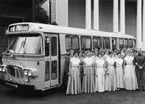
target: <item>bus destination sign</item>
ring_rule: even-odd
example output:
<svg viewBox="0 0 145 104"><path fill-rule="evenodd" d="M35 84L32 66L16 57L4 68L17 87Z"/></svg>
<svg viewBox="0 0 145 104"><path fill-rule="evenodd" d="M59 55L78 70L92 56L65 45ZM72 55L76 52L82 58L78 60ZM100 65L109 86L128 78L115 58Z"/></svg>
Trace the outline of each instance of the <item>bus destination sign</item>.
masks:
<svg viewBox="0 0 145 104"><path fill-rule="evenodd" d="M27 24L21 24L19 25L15 25L9 26L9 32L14 32L27 31L29 30L29 25Z"/></svg>

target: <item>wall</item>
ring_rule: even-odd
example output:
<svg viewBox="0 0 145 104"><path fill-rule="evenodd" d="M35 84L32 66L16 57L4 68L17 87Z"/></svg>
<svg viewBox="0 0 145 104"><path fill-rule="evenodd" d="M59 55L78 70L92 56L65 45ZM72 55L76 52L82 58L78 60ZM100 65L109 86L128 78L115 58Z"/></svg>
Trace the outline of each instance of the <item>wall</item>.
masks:
<svg viewBox="0 0 145 104"><path fill-rule="evenodd" d="M101 31L105 31L112 32L113 30L113 2L111 1L100 1L99 7L100 5L99 10L100 10L99 15L99 22L100 20L99 24L99 28Z"/></svg>
<svg viewBox="0 0 145 104"><path fill-rule="evenodd" d="M81 28L85 28L85 7L86 3L85 5L85 0L69 0L69 16L68 14L69 22L69 26L72 27ZM100 17L99 15L100 20L98 21L100 21L99 26L100 24L100 30L103 31L113 31L113 30L112 26L113 27L112 23L113 19L112 21L113 16L112 16L113 14L112 9L113 11L112 7L113 9L112 4L112 2L108 1L100 1L100 2L99 6L100 4L99 10L100 8ZM92 4L92 28L93 26L93 2ZM104 8L105 6L105 10Z"/></svg>
<svg viewBox="0 0 145 104"><path fill-rule="evenodd" d="M136 37L136 23L137 9L137 4L133 2L134 3L128 2L126 2L126 33L132 35Z"/></svg>
<svg viewBox="0 0 145 104"><path fill-rule="evenodd" d="M71 27L81 28L85 28L85 0L69 0L68 3L69 7L68 8L69 13L68 16L69 20L68 18L68 25ZM100 0L99 7L99 11L100 9L99 14L100 12L99 19L100 17L99 23L100 27L99 25L100 32L101 31L113 32L113 0L107 1L102 1ZM131 35L136 36L136 3L132 2L126 2L126 34L130 34ZM93 12L93 3L92 5L92 12ZM93 13L92 13L92 17L93 17ZM93 20L93 18L91 19ZM93 21L91 22L93 23Z"/></svg>
<svg viewBox="0 0 145 104"><path fill-rule="evenodd" d="M69 12L68 16L69 20L68 18L68 26L71 27L81 28L85 28L85 0L69 0L68 3L69 7L68 5L68 14Z"/></svg>

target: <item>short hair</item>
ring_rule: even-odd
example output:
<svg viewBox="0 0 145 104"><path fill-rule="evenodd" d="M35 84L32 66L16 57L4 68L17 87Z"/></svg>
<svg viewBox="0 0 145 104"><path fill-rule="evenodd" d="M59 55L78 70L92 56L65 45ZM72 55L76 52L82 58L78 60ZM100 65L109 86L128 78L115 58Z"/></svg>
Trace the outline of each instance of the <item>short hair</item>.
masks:
<svg viewBox="0 0 145 104"><path fill-rule="evenodd" d="M109 51L108 54L109 55L113 53L112 51Z"/></svg>
<svg viewBox="0 0 145 104"><path fill-rule="evenodd" d="M130 53L128 52L132 53L132 50L131 49L127 49L126 53Z"/></svg>
<svg viewBox="0 0 145 104"><path fill-rule="evenodd" d="M77 53L78 55L78 52L75 52L72 54L75 55Z"/></svg>
<svg viewBox="0 0 145 104"><path fill-rule="evenodd" d="M120 50L118 53L117 51L117 55L121 54Z"/></svg>
<svg viewBox="0 0 145 104"><path fill-rule="evenodd" d="M101 55L102 56L101 52L100 51L97 55L97 56Z"/></svg>

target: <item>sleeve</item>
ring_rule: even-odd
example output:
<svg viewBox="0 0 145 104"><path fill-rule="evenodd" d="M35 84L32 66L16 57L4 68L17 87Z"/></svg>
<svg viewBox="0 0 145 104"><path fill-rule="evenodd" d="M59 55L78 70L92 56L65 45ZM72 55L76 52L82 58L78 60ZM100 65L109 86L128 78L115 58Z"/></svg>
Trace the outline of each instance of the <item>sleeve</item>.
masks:
<svg viewBox="0 0 145 104"><path fill-rule="evenodd" d="M145 66L145 57L144 55L144 59L143 62Z"/></svg>
<svg viewBox="0 0 145 104"><path fill-rule="evenodd" d="M137 57L134 57L133 62L134 65L136 65L136 61L137 63L136 58Z"/></svg>
<svg viewBox="0 0 145 104"><path fill-rule="evenodd" d="M144 64L145 62L145 55L144 57Z"/></svg>

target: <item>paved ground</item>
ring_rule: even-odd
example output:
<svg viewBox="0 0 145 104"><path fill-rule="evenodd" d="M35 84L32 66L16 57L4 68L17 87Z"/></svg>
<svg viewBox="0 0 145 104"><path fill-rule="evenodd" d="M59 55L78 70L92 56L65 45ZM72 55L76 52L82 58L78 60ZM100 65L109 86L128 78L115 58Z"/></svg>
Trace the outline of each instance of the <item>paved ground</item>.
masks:
<svg viewBox="0 0 145 104"><path fill-rule="evenodd" d="M55 89L51 90L41 93L31 91L27 90L19 90L8 88L6 88L2 86L0 86L0 104L145 104L145 91L123 91L109 92L90 94L70 95L65 95L65 92L61 89Z"/></svg>

